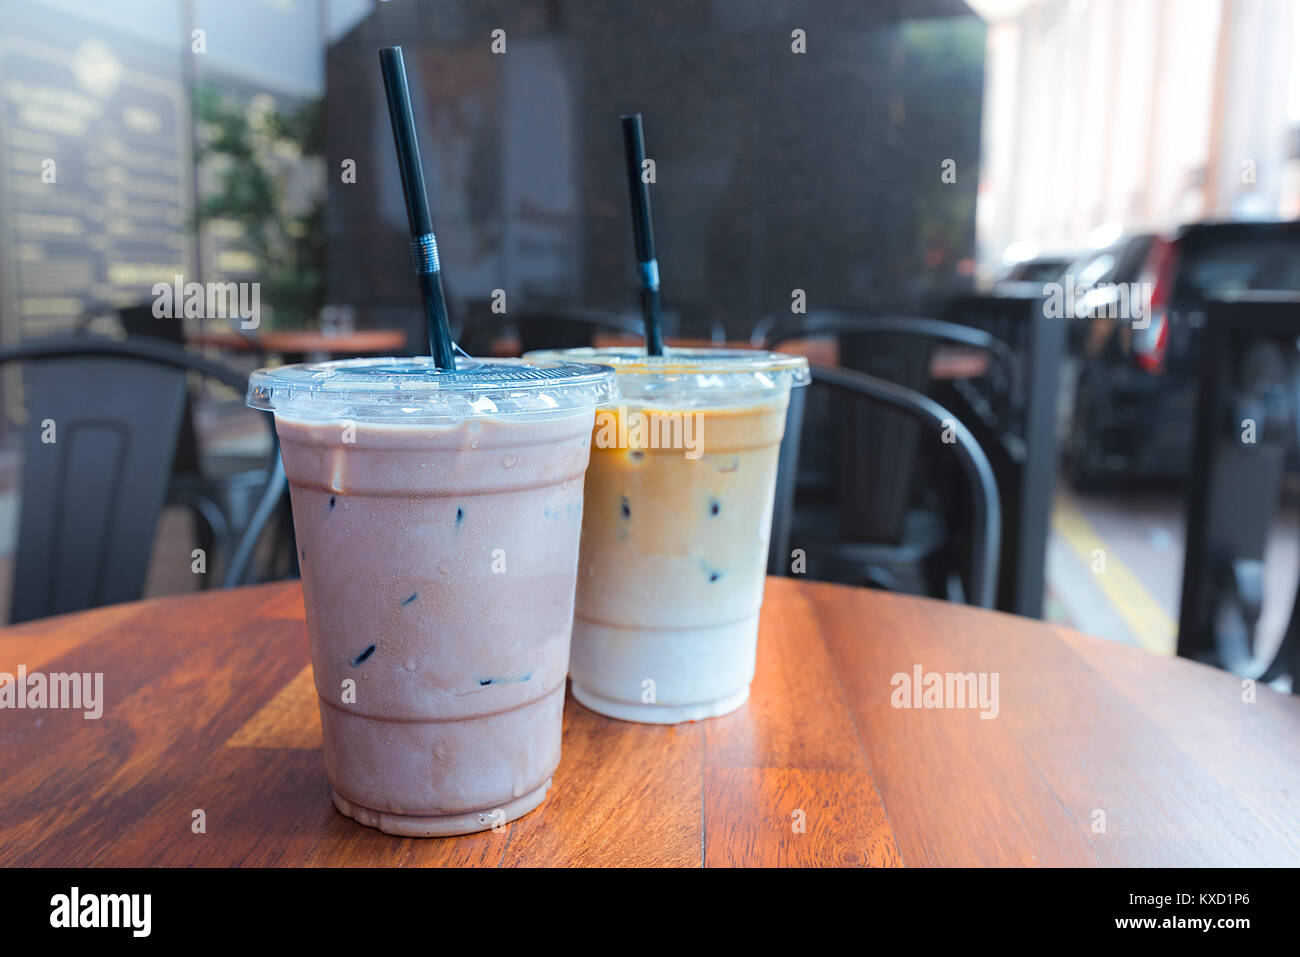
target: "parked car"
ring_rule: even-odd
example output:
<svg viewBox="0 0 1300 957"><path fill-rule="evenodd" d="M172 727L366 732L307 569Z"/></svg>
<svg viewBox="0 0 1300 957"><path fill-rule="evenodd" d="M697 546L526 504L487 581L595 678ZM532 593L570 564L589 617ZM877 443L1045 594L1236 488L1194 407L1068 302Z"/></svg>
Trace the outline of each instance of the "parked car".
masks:
<svg viewBox="0 0 1300 957"><path fill-rule="evenodd" d="M1179 479L1185 476L1191 456L1198 362L1197 331L1205 322L1205 304L1209 298L1244 291L1300 292L1300 221L1204 223L1185 226L1169 237L1135 236L1096 256L1111 259L1111 269L1094 269L1095 282L1110 284L1102 291L1087 293L1075 353L1080 358L1067 445L1067 471L1075 486L1086 487L1135 478ZM1119 295L1140 295L1140 310L1117 309ZM1077 285L1090 264L1081 260L1070 268Z"/></svg>
<svg viewBox="0 0 1300 957"><path fill-rule="evenodd" d="M1074 260L1072 256L1063 253L1038 255L1009 264L997 277L994 284L1025 282L1049 282L1058 280Z"/></svg>
<svg viewBox="0 0 1300 957"><path fill-rule="evenodd" d="M1108 245L1081 256L1062 271L1061 280L1071 276L1075 290L1087 290L1079 304L1080 308L1072 318L1078 318L1080 311L1088 320L1071 322L1069 342L1070 355L1083 359L1100 351L1105 345L1113 326L1106 323L1113 305L1118 306L1117 291L1120 286L1139 282L1152 245L1156 238L1153 233L1135 233L1125 235Z"/></svg>

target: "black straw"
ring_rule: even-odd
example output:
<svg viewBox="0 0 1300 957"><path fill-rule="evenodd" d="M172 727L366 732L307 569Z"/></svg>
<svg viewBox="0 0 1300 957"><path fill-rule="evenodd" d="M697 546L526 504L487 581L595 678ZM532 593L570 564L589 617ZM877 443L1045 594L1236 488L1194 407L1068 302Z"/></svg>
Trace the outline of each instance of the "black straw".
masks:
<svg viewBox="0 0 1300 957"><path fill-rule="evenodd" d="M452 342L438 254L420 158L410 94L401 46L380 48L379 56L400 171L412 239L411 244L414 267L419 279L427 322L431 356L439 369L455 369L455 354Z"/></svg>
<svg viewBox="0 0 1300 957"><path fill-rule="evenodd" d="M640 295L646 338L647 355L663 356L664 348L660 318L659 270L655 253L648 184L642 179L642 168L646 158L642 114L636 113L621 116L640 288Z"/></svg>

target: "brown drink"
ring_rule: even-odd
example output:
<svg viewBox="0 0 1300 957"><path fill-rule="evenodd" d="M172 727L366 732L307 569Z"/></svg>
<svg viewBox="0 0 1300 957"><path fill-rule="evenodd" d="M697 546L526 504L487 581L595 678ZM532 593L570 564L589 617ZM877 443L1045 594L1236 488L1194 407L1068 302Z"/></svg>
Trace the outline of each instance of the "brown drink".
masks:
<svg viewBox="0 0 1300 957"><path fill-rule="evenodd" d="M339 811L389 833L417 836L468 833L512 820L541 803L558 762L583 493L595 405L614 388L611 374L599 368L499 361L451 373L432 372L427 360L355 360L278 369L254 375L249 403L274 410L294 513L314 674L322 719L326 770Z"/></svg>

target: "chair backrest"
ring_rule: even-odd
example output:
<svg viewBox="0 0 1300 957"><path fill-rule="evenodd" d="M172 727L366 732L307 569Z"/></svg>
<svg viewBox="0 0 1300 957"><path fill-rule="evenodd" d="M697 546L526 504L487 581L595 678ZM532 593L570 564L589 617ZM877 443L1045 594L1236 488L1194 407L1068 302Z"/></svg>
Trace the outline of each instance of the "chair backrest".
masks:
<svg viewBox="0 0 1300 957"><path fill-rule="evenodd" d="M32 341L0 351L0 364L23 362L29 420L25 431L21 513L10 618L17 622L141 597L158 519L164 501L186 396L186 373L193 371L241 389L246 380L236 372L162 342L78 338ZM268 468L268 481L274 478L274 462Z"/></svg>
<svg viewBox="0 0 1300 957"><path fill-rule="evenodd" d="M812 366L813 381L873 403L885 406L916 421L918 425L932 430L937 435L951 429L953 440L951 446L961 465L971 492L970 560L967 580L970 603L985 608L992 608L996 597L1001 541L1001 504L992 469L986 456L969 430L947 410L930 399L902 386L854 370L821 366ZM773 539L788 538L788 530L773 529ZM866 489L845 490L851 495L866 494ZM777 488L778 497L783 496L783 489Z"/></svg>
<svg viewBox="0 0 1300 957"><path fill-rule="evenodd" d="M819 418L823 432L833 421L838 438L829 454L834 457L841 526L845 538L860 542L895 544L901 539L918 465L920 428L912 418L877 403L843 396L833 408L821 408L814 399L806 420L809 445L826 444L817 434ZM839 366L866 373L924 395L931 388L930 361L936 344L947 343L988 350L1002 373L1011 366L1009 349L992 335L977 329L927 318L900 316L874 317L841 310L816 310L805 315L774 314L759 321L750 342L770 349L794 339L829 336L839 338ZM827 452L809 448L804 462L825 460ZM875 454L884 447L891 450L888 458Z"/></svg>
<svg viewBox="0 0 1300 957"><path fill-rule="evenodd" d="M152 302L143 302L117 309L119 323L124 333L131 339L145 338L167 342L181 349L185 344L184 323L174 318L159 318L154 316ZM176 444L176 450L172 467L173 471L182 474L195 474L200 470L199 445L194 420L192 399L187 391Z"/></svg>
<svg viewBox="0 0 1300 957"><path fill-rule="evenodd" d="M151 302L143 302L117 309L120 325L127 336L135 338L143 337L164 341L180 347L185 345L184 323L175 318L158 318L153 315L153 307Z"/></svg>
<svg viewBox="0 0 1300 957"><path fill-rule="evenodd" d="M986 350L996 363L995 374L1007 380L1015 374L1015 355L1005 340L990 330L954 321L910 316L870 316L842 310L815 310L805 315L777 313L760 320L751 336L751 345L771 349L791 340L819 336L852 337L856 335L910 338ZM849 367L842 359L839 365Z"/></svg>
<svg viewBox="0 0 1300 957"><path fill-rule="evenodd" d="M1004 431L1023 433L1026 427L1027 407L1035 399L1031 396L1035 321L1043 312L1042 284L1024 283L1014 285L997 294L964 293L953 297L944 308L943 320L956 326L984 332L1003 344L1008 372L1006 377L975 386Z"/></svg>
<svg viewBox="0 0 1300 957"><path fill-rule="evenodd" d="M920 423L894 409L841 390L832 405L839 430L837 486L840 522L845 537L862 542L897 543L901 539L908 510L917 484L921 435ZM922 338L887 333L855 332L840 335L839 366L862 372L924 395L931 390L930 360L935 343ZM891 450L888 456L879 454L882 449ZM845 494L854 489L861 494Z"/></svg>
<svg viewBox="0 0 1300 957"><path fill-rule="evenodd" d="M1069 325L1048 308L1042 284L1024 283L989 294L960 294L951 299L943 314L948 320L986 331L1005 343L1014 359L1010 376L952 380L936 385L935 396L961 417L989 454L1004 502L1003 551L998 608L1029 617L1042 617L1047 547L1058 465L1060 380Z"/></svg>

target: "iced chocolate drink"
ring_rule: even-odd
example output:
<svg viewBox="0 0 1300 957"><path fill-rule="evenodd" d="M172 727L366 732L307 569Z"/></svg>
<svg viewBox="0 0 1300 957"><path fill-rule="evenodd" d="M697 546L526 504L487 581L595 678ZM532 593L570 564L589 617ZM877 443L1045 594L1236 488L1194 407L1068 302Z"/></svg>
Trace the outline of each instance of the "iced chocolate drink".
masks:
<svg viewBox="0 0 1300 957"><path fill-rule="evenodd" d="M736 350L673 350L668 356L650 358L629 350L570 350L533 356L605 363L617 370L623 398L597 412L587 476L570 671L575 698L593 710L619 719L670 724L725 714L744 704L753 678L778 456L791 385L807 383L807 364L802 357Z"/></svg>
<svg viewBox="0 0 1300 957"><path fill-rule="evenodd" d="M249 404L274 411L291 494L312 662L322 721L326 771L340 812L389 833L416 836L468 833L517 818L541 803L558 762L584 484L595 406L614 396L613 373L589 366L497 360L439 373L424 359L310 363L254 373Z"/></svg>

